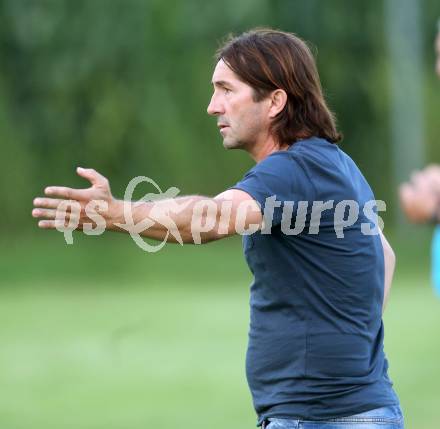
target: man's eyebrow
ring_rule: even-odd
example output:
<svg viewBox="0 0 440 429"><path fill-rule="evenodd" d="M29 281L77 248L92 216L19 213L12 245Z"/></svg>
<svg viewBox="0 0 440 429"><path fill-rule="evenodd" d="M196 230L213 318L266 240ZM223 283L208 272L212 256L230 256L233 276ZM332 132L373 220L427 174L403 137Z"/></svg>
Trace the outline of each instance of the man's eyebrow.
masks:
<svg viewBox="0 0 440 429"><path fill-rule="evenodd" d="M227 87L231 87L233 86L230 82L222 80L217 80L219 81L212 81L212 85L217 86L224 87L229 86Z"/></svg>

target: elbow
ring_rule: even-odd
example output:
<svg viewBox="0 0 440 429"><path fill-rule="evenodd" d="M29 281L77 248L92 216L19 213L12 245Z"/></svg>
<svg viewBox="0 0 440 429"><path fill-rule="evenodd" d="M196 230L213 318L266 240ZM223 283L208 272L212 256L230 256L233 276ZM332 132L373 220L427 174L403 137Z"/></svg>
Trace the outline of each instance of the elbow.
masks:
<svg viewBox="0 0 440 429"><path fill-rule="evenodd" d="M393 268L397 265L396 264L397 259L395 254L393 250L391 248L390 251L390 258Z"/></svg>
<svg viewBox="0 0 440 429"><path fill-rule="evenodd" d="M384 247L384 250L385 258L392 267L395 267L396 263L396 255L390 245L388 245Z"/></svg>

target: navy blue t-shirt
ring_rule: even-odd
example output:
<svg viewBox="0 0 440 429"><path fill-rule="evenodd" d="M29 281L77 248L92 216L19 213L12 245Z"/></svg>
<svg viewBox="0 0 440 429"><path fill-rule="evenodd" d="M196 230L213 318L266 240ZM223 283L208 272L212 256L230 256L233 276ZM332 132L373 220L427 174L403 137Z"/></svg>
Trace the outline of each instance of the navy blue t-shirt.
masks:
<svg viewBox="0 0 440 429"><path fill-rule="evenodd" d="M255 278L251 286L249 343L246 360L246 373L260 425L264 418L272 417L318 420L351 415L399 402L387 373L388 366L383 349L382 307L384 288L384 256L379 234L364 233L373 230L372 217L364 209L374 197L370 187L352 159L336 145L318 137L295 142L288 150L273 153L254 167L232 188L245 191L259 203L263 212L269 197L276 197L279 207L274 208L272 224L253 234L243 236L243 244L246 260ZM350 218L349 208L356 214L354 203L359 203L359 214L357 220L343 223ZM324 204L320 213L312 207Z"/></svg>

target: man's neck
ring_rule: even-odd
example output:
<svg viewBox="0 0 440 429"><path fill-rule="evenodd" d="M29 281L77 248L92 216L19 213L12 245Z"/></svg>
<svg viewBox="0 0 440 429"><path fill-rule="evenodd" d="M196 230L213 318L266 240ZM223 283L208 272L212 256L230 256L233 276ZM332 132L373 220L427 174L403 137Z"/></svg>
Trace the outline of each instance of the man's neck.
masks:
<svg viewBox="0 0 440 429"><path fill-rule="evenodd" d="M287 144L281 144L272 137L270 136L265 139L261 141L256 143L249 151L250 156L253 158L256 163L259 163L271 154L278 151L287 150L290 146Z"/></svg>

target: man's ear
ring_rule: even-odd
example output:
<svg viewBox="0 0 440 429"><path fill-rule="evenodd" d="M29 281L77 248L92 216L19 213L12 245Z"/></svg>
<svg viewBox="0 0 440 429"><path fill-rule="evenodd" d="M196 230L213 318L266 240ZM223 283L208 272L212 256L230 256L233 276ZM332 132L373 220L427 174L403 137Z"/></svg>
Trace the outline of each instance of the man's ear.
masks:
<svg viewBox="0 0 440 429"><path fill-rule="evenodd" d="M276 117L284 108L287 102L287 95L285 91L281 89L276 89L278 90L273 91L270 96L270 100L271 102L269 110L269 117L272 118Z"/></svg>

